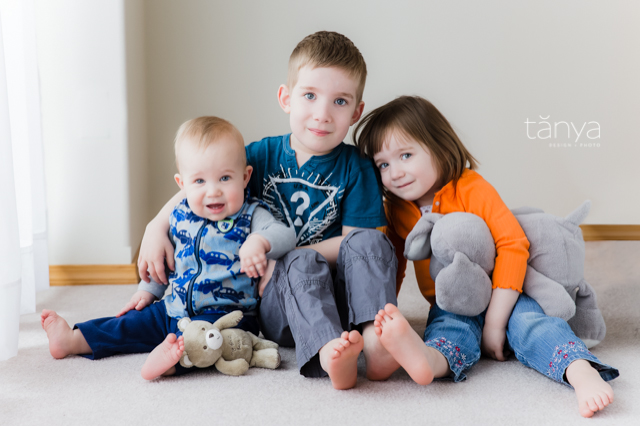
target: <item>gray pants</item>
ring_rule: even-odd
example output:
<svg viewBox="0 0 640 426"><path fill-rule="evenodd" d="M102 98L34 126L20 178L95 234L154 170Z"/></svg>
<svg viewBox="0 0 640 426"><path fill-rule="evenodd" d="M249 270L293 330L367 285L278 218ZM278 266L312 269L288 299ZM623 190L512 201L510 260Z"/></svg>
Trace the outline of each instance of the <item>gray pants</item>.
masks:
<svg viewBox="0 0 640 426"><path fill-rule="evenodd" d="M396 281L397 261L392 244L383 233L372 229L356 229L349 233L341 243L336 269L333 273L323 256L311 249L294 250L278 260L271 279L265 288L259 309L259 319L262 332L266 338L286 347L295 346L297 363L302 375L309 377L322 377L327 375L320 365L318 351L328 342L340 336L344 330L360 329L361 324L373 320L378 311L388 303L397 304L396 293Z"/></svg>

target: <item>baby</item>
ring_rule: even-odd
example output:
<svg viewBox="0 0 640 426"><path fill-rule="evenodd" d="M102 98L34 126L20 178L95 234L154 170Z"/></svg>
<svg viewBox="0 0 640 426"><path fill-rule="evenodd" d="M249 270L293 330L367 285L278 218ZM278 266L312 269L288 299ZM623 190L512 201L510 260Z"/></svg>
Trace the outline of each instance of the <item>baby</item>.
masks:
<svg viewBox="0 0 640 426"><path fill-rule="evenodd" d="M178 172L174 179L187 196L174 209L170 218L170 235L175 248L175 270L170 276L171 293L158 303L152 303L163 296L165 288L156 285L141 286L117 316L97 319L78 324L71 329L65 320L53 311L43 310L41 317L42 325L48 336L51 355L59 359L75 353L93 359L124 353L151 352L142 369L143 378L150 380L161 375L181 374L190 371L177 364L184 350L184 344L177 323L182 317L213 322L231 311L242 310L245 316L237 327L258 335L259 329L256 315L258 300L258 280L265 272L268 259L276 259L295 248L295 236L293 230L276 221L260 201L249 197L244 193L253 169L246 163L244 141L238 130L228 122L216 117L201 117L186 122L180 128L174 141Z"/></svg>

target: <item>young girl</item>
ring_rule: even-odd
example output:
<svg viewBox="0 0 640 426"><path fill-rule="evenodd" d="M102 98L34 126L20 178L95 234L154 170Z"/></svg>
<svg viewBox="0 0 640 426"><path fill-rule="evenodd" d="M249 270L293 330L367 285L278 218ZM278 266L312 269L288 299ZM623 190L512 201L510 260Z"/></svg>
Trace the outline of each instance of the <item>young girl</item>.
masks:
<svg viewBox="0 0 640 426"><path fill-rule="evenodd" d="M423 341L394 305L389 304L379 312L374 323L380 342L417 383L427 385L435 378L451 377L456 382L466 379L464 372L478 362L481 350L493 358L502 361L506 360L506 349L510 347L522 363L561 383L572 386L575 390L581 415L588 418L614 401L612 388L605 382L619 376L618 370L600 362L573 333L566 321L545 315L537 303L521 292L527 265L529 243L521 228L494 188L476 172L477 162L461 142L445 117L428 101L419 97L402 96L370 112L355 129L356 144L364 154L372 158L380 172L383 185L388 226L386 232L395 247L398 258L397 292L403 280L407 262L403 255L405 239L423 213L430 212L438 213L465 212L476 214L485 220L495 240L497 254L492 278L494 290L487 311L475 317L467 317L443 311L435 303L435 286L429 274L429 260L414 262L418 282L422 293L431 305Z"/></svg>

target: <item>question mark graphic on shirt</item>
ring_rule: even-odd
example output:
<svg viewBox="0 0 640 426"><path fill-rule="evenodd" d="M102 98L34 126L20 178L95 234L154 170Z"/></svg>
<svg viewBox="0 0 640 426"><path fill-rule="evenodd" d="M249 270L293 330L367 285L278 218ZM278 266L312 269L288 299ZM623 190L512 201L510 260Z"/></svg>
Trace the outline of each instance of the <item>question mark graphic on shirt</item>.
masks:
<svg viewBox="0 0 640 426"><path fill-rule="evenodd" d="M299 227L304 226L301 217L300 217L309 206L310 204L310 197L306 192L302 191L298 191L293 194L291 198L291 202L295 204L301 198L303 202L297 207L296 212L297 217L294 223L294 225Z"/></svg>

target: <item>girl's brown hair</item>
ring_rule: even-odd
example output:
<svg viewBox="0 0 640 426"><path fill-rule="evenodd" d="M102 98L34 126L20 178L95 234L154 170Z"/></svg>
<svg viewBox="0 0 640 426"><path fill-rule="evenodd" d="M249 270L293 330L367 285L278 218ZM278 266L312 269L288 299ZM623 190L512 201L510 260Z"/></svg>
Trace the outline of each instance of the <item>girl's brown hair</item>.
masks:
<svg viewBox="0 0 640 426"><path fill-rule="evenodd" d="M466 168L476 169L479 163L464 146L450 124L437 108L426 99L416 96L401 96L392 101L369 112L356 126L353 133L354 143L363 155L373 158L375 154L381 151L387 137L394 132L398 132L405 137L417 141L427 147L431 155L439 177L438 185L443 186L452 180L456 184ZM389 193L385 190L384 195L390 199Z"/></svg>

